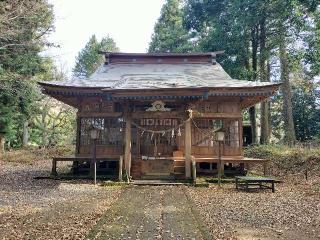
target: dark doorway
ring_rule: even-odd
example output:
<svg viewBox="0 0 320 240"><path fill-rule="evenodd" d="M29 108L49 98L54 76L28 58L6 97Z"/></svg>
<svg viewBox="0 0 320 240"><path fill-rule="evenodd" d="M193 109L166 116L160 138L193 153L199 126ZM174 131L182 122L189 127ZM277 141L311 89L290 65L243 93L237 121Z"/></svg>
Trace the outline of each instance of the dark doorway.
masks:
<svg viewBox="0 0 320 240"><path fill-rule="evenodd" d="M250 125L248 126L243 126L243 146L248 146L252 144L252 129Z"/></svg>

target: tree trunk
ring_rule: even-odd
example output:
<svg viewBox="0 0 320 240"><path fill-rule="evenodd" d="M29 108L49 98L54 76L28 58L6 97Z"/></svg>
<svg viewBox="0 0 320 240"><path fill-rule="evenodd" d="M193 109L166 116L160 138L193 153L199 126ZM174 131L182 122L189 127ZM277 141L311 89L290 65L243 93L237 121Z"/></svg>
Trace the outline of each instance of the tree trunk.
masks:
<svg viewBox="0 0 320 240"><path fill-rule="evenodd" d="M253 81L256 81L257 79L257 61L258 41L258 30L256 26L252 29L251 33L252 49L252 65L253 77ZM254 144L258 143L257 131L256 112L256 106L253 106L249 108L249 118L252 131L252 143Z"/></svg>
<svg viewBox="0 0 320 240"><path fill-rule="evenodd" d="M42 125L41 142L42 147L46 147L48 143L48 135L47 133L48 129L46 121L46 118L47 112L44 110L41 115L41 125Z"/></svg>
<svg viewBox="0 0 320 240"><path fill-rule="evenodd" d="M287 52L285 46L285 37L282 33L281 39L279 45L280 60L281 70L281 78L282 86L281 86L283 97L283 111L284 127L285 133L284 138L284 142L289 145L293 145L294 144L296 140L296 136L294 126L293 116L292 109L292 95L290 83L289 78L289 68L288 57ZM283 32L285 31L281 31L279 32Z"/></svg>
<svg viewBox="0 0 320 240"><path fill-rule="evenodd" d="M261 130L260 143L263 144L268 144L270 141L269 132L270 134L269 125L269 101L267 98L265 101L261 102L261 121L260 119L261 125Z"/></svg>
<svg viewBox="0 0 320 240"><path fill-rule="evenodd" d="M252 132L252 144L256 144L258 143L257 138L257 129L256 112L256 106L253 106L249 108L249 116L250 124Z"/></svg>
<svg viewBox="0 0 320 240"><path fill-rule="evenodd" d="M0 135L0 158L5 152L5 136L1 134Z"/></svg>
<svg viewBox="0 0 320 240"><path fill-rule="evenodd" d="M269 130L268 134L269 140L270 141L272 135L272 131L271 116L271 102L269 99L268 104L268 114L269 126L268 130ZM267 78L270 83L271 80L271 68L269 60L267 62Z"/></svg>
<svg viewBox="0 0 320 240"><path fill-rule="evenodd" d="M28 127L28 121L25 121L23 124L23 147L27 147L29 138Z"/></svg>
<svg viewBox="0 0 320 240"><path fill-rule="evenodd" d="M260 21L260 35L259 39L260 47L260 79L263 83L264 82L268 81L266 65L267 59L266 39L265 18ZM261 103L261 118L260 122L261 128L260 143L263 144L268 144L270 140L269 131L269 107L268 109L269 104L268 101L270 100L266 100Z"/></svg>

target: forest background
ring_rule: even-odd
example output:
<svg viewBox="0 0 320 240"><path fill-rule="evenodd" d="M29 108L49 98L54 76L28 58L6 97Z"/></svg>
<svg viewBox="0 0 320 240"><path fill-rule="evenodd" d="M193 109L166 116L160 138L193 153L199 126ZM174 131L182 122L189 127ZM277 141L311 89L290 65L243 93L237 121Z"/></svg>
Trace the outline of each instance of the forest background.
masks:
<svg viewBox="0 0 320 240"><path fill-rule="evenodd" d="M320 138L320 23L320 3L315 0L230 0L167 0L163 6L148 48L148 52L206 52L224 50L224 54L218 57L218 61L232 78L243 80L281 82L282 87L278 94L267 101L252 107L245 113L245 122L253 128L253 144L262 144L279 143L290 146L306 142L317 145ZM37 81L67 80L67 74L55 66L52 59L42 54L45 49L59 47L48 41L48 37L54 30L54 15L53 8L46 0L1 0L0 5L0 153L22 148L46 148L59 145L72 145L75 140L75 116L76 110L42 94ZM99 39L93 34L83 49L79 51L71 77L84 78L90 76L103 61L97 50L120 51L113 39L109 36Z"/></svg>

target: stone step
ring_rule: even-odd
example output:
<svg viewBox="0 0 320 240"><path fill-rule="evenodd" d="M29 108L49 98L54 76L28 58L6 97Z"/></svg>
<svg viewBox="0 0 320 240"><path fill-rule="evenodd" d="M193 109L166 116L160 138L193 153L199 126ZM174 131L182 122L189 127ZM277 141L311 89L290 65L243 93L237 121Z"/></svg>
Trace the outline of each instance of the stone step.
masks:
<svg viewBox="0 0 320 240"><path fill-rule="evenodd" d="M173 180L176 178L173 175L160 173L159 174L151 173L153 174L142 175L141 178L143 180Z"/></svg>
<svg viewBox="0 0 320 240"><path fill-rule="evenodd" d="M151 185L155 186L164 185L188 185L189 183L182 181L178 181L162 180L134 180L129 184L138 185Z"/></svg>

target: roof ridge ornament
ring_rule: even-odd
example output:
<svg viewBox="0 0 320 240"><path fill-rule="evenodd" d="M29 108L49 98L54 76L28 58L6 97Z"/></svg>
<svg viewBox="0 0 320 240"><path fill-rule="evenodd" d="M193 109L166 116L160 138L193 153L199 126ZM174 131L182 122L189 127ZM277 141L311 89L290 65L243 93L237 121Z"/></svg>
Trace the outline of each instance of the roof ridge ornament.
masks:
<svg viewBox="0 0 320 240"><path fill-rule="evenodd" d="M132 53L118 52L98 51L99 54L103 54L105 57L105 64L107 65L111 63L133 63L131 62L138 63L148 63L154 61L157 63L167 63L173 64L172 59L177 63L202 63L206 62L209 63L211 62L214 66L216 63L216 56L225 52L223 51L207 52L202 52L180 53ZM171 59L169 62L166 59ZM181 61L177 61L178 58Z"/></svg>

